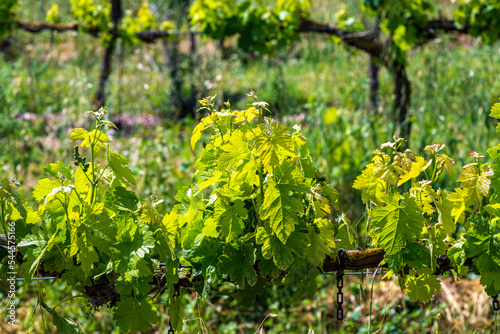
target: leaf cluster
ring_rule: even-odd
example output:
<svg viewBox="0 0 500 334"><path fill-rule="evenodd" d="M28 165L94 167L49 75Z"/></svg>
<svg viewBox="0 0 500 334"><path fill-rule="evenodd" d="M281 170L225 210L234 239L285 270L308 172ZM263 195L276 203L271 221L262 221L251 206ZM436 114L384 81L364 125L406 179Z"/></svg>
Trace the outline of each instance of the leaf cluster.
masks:
<svg viewBox="0 0 500 334"><path fill-rule="evenodd" d="M18 5L18 0L3 0L0 4L0 40L3 40L8 37L10 30L11 26L13 22L15 11Z"/></svg>
<svg viewBox="0 0 500 334"><path fill-rule="evenodd" d="M473 258L473 269L481 276L481 281L489 295L495 295L499 293L500 282L497 273L500 269L499 210L498 190L499 150L497 146L487 151L496 164L480 163L484 157L475 152L470 153L475 162L464 166L457 180L461 185L452 191L440 189L436 182L441 174L446 171L451 173L453 160L441 152L445 145L430 145L425 148L430 154L429 158L414 156L411 150L400 151L404 140L395 136L393 142L382 144L380 148L374 151L374 157L372 161L355 180L353 187L361 191L362 199L368 205L369 223L369 234L374 246L382 247L386 253L384 261L390 269L389 275L398 274L401 288L414 300L428 301L440 287L435 272L439 271L436 256L448 254L456 279L467 272L465 264L466 258ZM491 116L500 119L500 104L493 106ZM463 226L461 234L458 230L457 226Z"/></svg>
<svg viewBox="0 0 500 334"><path fill-rule="evenodd" d="M316 289L315 277L321 272L324 260L340 247L353 248L356 242L350 223L344 214L333 220L333 210L338 195L314 166L307 141L298 125L291 130L266 116L267 103L259 101L253 90L249 95L255 100L246 110L233 110L228 101L220 111L215 107L215 96L200 101L202 111L207 113L193 131L191 142L193 150L198 150L200 140L204 144L196 162L192 183L179 191L176 197L178 202L166 216L158 210L161 202L156 198L140 201L134 192L135 178L126 158L111 150L110 129L115 125L106 120L106 109L89 112L96 121L92 129L74 129L68 138L79 142L73 157L76 168L59 161L44 167L47 177L38 181L32 195L38 203L37 209L26 205L17 191L18 182L14 179L3 179L0 184L0 220L5 237L13 240L24 256L23 264L4 247L0 248L3 257L0 272L3 276L18 263L26 281L38 275L54 275L81 293L95 310L107 303L118 326L126 332L146 331L159 319L153 302L159 294L152 286L165 285L167 306L172 326L178 330L182 329L183 309L179 295L179 280L186 277L179 264L189 265L191 283L203 298L216 293L227 293L249 306L271 283L292 287L294 302L313 295ZM400 287L414 300L429 301L440 288L438 256L447 255L455 277L464 276L472 258L472 269L479 275L487 293L493 296L500 293L500 145L489 149L488 154L494 163L481 163L484 157L475 152L470 153L475 162L465 166L457 179L459 186L452 191L440 189L437 181L441 174L452 171L454 161L443 153L444 145L437 144L426 146L427 157L414 155L410 149L402 150L405 140L394 135L394 141L382 144L354 184L368 208L368 229L373 245L385 250L384 264L391 270L386 276L398 275ZM77 332L78 328L73 321L62 316L44 302L42 295L39 305L51 315L60 332ZM500 104L494 104L490 116L500 119ZM156 274L161 260L166 264L163 274Z"/></svg>
<svg viewBox="0 0 500 334"><path fill-rule="evenodd" d="M11 207L2 217L16 222L16 228L22 231L22 225L26 225L24 236L17 244L25 256L20 270L28 281L42 273L55 275L86 297L94 310L103 306L102 295L112 296L104 300L113 309L114 319L123 330L135 332L148 330L157 320L156 308L150 295L151 285L155 280L155 271L159 266L158 256L155 252L156 244L162 241L155 238L161 229L161 216L156 207L162 202L140 201L130 188L136 185L135 178L126 158L110 149L111 140L107 133L115 124L105 120L106 110L102 108L96 112L88 112L96 119L93 130L74 129L68 138L78 142L88 157L81 157L77 146L74 155L76 169L59 161L43 168L49 177L39 180L32 195L38 203L38 209L23 207L10 182L4 181L1 188L2 208L7 197ZM42 304L43 308L49 312L60 330L77 327L68 325L68 320L58 315L54 309ZM176 264L172 264L171 282L177 282Z"/></svg>
<svg viewBox="0 0 500 334"><path fill-rule="evenodd" d="M238 47L245 52L252 51L262 54L271 53L279 46L289 45L299 37L296 30L300 24L302 16L308 16L309 0L278 0L273 8L269 8L258 1L242 0L237 1L227 0L195 0L189 11L192 26L198 25L201 32L214 39L220 40L234 35L238 36Z"/></svg>
<svg viewBox="0 0 500 334"><path fill-rule="evenodd" d="M229 280L236 284L234 295L248 305L253 303L256 295L262 293L265 286L273 279L275 283L298 287L293 298L298 301L306 291L309 296L315 289L301 287L318 274L324 260L336 247L335 237L337 226L331 222L332 206L337 201L337 193L325 180L313 165L306 139L297 125L292 133L286 127L263 115L267 108L267 103L257 101L256 93L250 92L255 101L247 110L232 110L228 102L225 109L215 110L213 96L199 102L209 113L194 130L191 142L193 149L206 131L212 134L206 142L195 164L196 170L192 184L179 192L177 198L180 202L166 219L169 226L176 225L178 233L175 244L183 248L183 257L191 263L198 278L197 288L203 297Z"/></svg>
<svg viewBox="0 0 500 334"><path fill-rule="evenodd" d="M458 8L454 11L453 15L458 24L462 26L469 25L468 31L472 36L481 37L484 43L491 45L498 41L500 34L500 27L498 24L498 18L500 14L500 3L495 0L477 0L469 1L461 0Z"/></svg>

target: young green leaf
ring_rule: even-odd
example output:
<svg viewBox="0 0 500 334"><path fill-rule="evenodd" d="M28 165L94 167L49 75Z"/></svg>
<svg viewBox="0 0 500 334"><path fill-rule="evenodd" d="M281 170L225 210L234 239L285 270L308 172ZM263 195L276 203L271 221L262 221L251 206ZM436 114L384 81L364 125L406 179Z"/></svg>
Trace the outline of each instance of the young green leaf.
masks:
<svg viewBox="0 0 500 334"><path fill-rule="evenodd" d="M285 244L289 236L295 229L295 227L298 223L298 215L302 214L303 210L303 205L299 200L291 195L289 186L277 184L271 181L265 192L264 201L260 209L261 220L269 220L269 224L274 233L276 234L283 244Z"/></svg>
<svg viewBox="0 0 500 334"><path fill-rule="evenodd" d="M220 227L220 235L226 238L226 242L230 242L241 235L245 226L242 219L247 219L248 215L248 212L245 208L244 202L238 200L231 202L225 198L219 198L215 203L214 213L212 223Z"/></svg>
<svg viewBox="0 0 500 334"><path fill-rule="evenodd" d="M468 221L473 229L464 235L465 240L464 247L469 258L477 257L474 261L480 271L484 270L489 271L500 270L500 241L497 234L500 233L500 221L497 219L490 220L484 217L477 215L469 217Z"/></svg>
<svg viewBox="0 0 500 334"><path fill-rule="evenodd" d="M314 266L318 266L322 267L323 262L326 256L331 254L333 248L335 250L335 237L333 229L333 224L326 219L315 219L316 226L309 226L308 236L309 240L309 243L307 252L307 256L309 260Z"/></svg>
<svg viewBox="0 0 500 334"><path fill-rule="evenodd" d="M257 244L262 244L262 253L265 259L273 259L274 264L281 270L286 270L293 262L295 257L293 254L299 257L303 257L306 255L308 243L308 239L307 235L297 232L293 232L289 237L286 244L283 244L278 237L271 233L269 229L262 227L258 227L256 236Z"/></svg>
<svg viewBox="0 0 500 334"><path fill-rule="evenodd" d="M112 186L113 187L115 186L115 182L117 181L120 183L116 183L116 185L122 184L123 185L127 184L136 185L135 178L132 171L128 166L128 160L124 157L114 152L111 152L108 157L108 163L113 172L115 176L116 180L114 180Z"/></svg>
<svg viewBox="0 0 500 334"><path fill-rule="evenodd" d="M256 152L260 157L264 168L268 173L273 173L275 167L284 159L288 157L295 157L294 146L291 135L288 133L288 129L284 126L273 121L269 125L269 130L268 132L262 123L258 129L258 133L255 139L255 146Z"/></svg>
<svg viewBox="0 0 500 334"><path fill-rule="evenodd" d="M147 331L151 328L151 324L157 323L158 319L156 308L152 303L151 299L144 297L139 297L121 296L121 300L117 304L113 311L113 318L117 324L123 331L136 333L137 331L143 332Z"/></svg>
<svg viewBox="0 0 500 334"><path fill-rule="evenodd" d="M466 207L473 205L476 203L481 204L484 197L488 195L491 182L489 178L493 175L493 171L489 165L482 165L480 168L476 162L463 167L463 170L458 179L463 190L462 196Z"/></svg>
<svg viewBox="0 0 500 334"><path fill-rule="evenodd" d="M402 175L397 185L398 187L410 180L413 179L417 178L423 171L426 164L426 162L424 158L420 156L416 157L416 161L411 162L411 168L409 171Z"/></svg>
<svg viewBox="0 0 500 334"><path fill-rule="evenodd" d="M434 296L435 292L440 290L441 286L437 276L432 274L432 270L429 268L418 269L418 276L416 271L412 269L410 270L408 275L405 275L405 293L407 293L411 300L415 301L428 302Z"/></svg>
<svg viewBox="0 0 500 334"><path fill-rule="evenodd" d="M77 128L70 134L69 139L76 140L82 140L80 144L81 147L85 147L92 148L97 154L100 150L100 149L105 147L105 143L110 143L111 141L106 133L95 129L90 132L86 130L81 128Z"/></svg>
<svg viewBox="0 0 500 334"><path fill-rule="evenodd" d="M52 317L53 321L58 333L70 334L73 333L80 333L80 327L72 320L68 318L62 316L56 312L54 308L49 308L43 299L43 294L40 294L40 304Z"/></svg>
<svg viewBox="0 0 500 334"><path fill-rule="evenodd" d="M402 197L398 194L390 194L383 198L387 205L377 207L369 211L371 222L371 226L370 235L376 244L381 246L389 254L394 254L398 252L406 246L407 242L419 237L424 226L424 219L419 210L414 198L410 197L406 194Z"/></svg>
<svg viewBox="0 0 500 334"><path fill-rule="evenodd" d="M245 286L245 281L251 286L255 285L257 281L257 274L253 267L256 260L256 249L253 244L243 244L241 248L234 244L227 246L224 250L224 254L219 259L218 268L219 274L229 275L231 280L237 284L242 290Z"/></svg>
<svg viewBox="0 0 500 334"><path fill-rule="evenodd" d="M386 182L379 178L375 176L375 171L376 167L372 164L368 164L362 172L355 180L353 186L354 189L359 189L362 193L362 199L363 203L367 203L368 201L372 201L377 204L382 202L382 198L385 194Z"/></svg>

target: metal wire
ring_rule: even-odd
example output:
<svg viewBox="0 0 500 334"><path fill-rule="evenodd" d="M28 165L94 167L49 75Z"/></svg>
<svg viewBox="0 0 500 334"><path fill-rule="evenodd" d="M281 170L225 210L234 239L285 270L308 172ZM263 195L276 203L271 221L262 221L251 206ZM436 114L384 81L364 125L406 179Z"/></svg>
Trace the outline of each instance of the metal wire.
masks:
<svg viewBox="0 0 500 334"><path fill-rule="evenodd" d="M368 274L372 274L375 272L371 271L359 271L355 272L344 272L343 275L357 275ZM337 272L324 272L326 273L321 273L318 275L325 275L323 276L332 275L337 275ZM385 272L379 271L377 272L382 273L384 273Z"/></svg>
<svg viewBox="0 0 500 334"><path fill-rule="evenodd" d="M359 271L357 272L344 272L344 275L355 275L368 274L372 274L375 272L369 271L363 272ZM57 278L55 277L35 277L31 279L34 280L51 280ZM333 275L337 275L337 272L324 272L326 273L321 273L318 275L324 276ZM23 281L26 279L22 278L16 278L16 281ZM165 263L160 263L160 265L164 266L167 264ZM0 283L2 280L3 279L0 279Z"/></svg>
<svg viewBox="0 0 500 334"><path fill-rule="evenodd" d="M36 277L32 278L32 280L51 280L57 278L55 277ZM22 278L16 278L16 281L23 281L26 279ZM1 279L0 279L1 282L3 280Z"/></svg>
<svg viewBox="0 0 500 334"><path fill-rule="evenodd" d="M344 272L343 275L356 275L369 274L373 274L376 272L372 271L355 271L351 272ZM34 280L49 280L57 278L55 277L35 277L31 279ZM318 275L322 276L337 275L337 272L323 272ZM26 279L22 278L16 278L16 281L23 281ZM384 271L378 271L378 273L383 274L387 273ZM165 263L160 263L161 266L165 266L167 264ZM473 271L469 267L468 272L469 272ZM181 266L181 268L186 267L190 267L188 266ZM0 278L0 282L2 281Z"/></svg>

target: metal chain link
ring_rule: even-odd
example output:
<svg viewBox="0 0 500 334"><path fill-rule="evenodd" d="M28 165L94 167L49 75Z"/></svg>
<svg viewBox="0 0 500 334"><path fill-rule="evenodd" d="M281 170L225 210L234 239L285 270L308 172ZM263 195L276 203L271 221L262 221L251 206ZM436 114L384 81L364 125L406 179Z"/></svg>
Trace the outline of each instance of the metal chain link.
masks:
<svg viewBox="0 0 500 334"><path fill-rule="evenodd" d="M344 272L343 270L345 266L348 259L348 254L344 249L340 248L338 252L339 267L337 271L337 290L338 288L337 297L337 320L341 322L344 318L344 313L343 306L344 298L342 290L343 286L343 280Z"/></svg>
<svg viewBox="0 0 500 334"><path fill-rule="evenodd" d="M493 298L492 304L493 306L493 310L495 311L499 311L500 309L500 305L498 299L498 295L495 296L491 298Z"/></svg>
<svg viewBox="0 0 500 334"><path fill-rule="evenodd" d="M337 312L337 320L341 322L344 318L344 314L343 307L342 307L344 299L343 298L343 294L342 290L343 286L343 272L342 270L338 270L337 275L337 286L338 290L337 295L337 305L338 303Z"/></svg>

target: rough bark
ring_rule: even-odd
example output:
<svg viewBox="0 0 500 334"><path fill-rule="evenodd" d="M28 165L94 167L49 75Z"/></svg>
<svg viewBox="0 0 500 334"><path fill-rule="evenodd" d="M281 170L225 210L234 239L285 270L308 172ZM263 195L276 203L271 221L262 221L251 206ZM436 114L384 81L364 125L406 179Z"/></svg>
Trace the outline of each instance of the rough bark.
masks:
<svg viewBox="0 0 500 334"><path fill-rule="evenodd" d="M370 55L370 61L368 69L369 85L369 96L368 107L369 111L374 112L378 112L378 102L379 82L378 78L379 70L380 69L376 62L376 58Z"/></svg>
<svg viewBox="0 0 500 334"><path fill-rule="evenodd" d="M411 83L407 75L406 66L402 63L396 60L393 64L392 69L392 73L394 77L394 125L399 124L401 128L401 136L409 141L411 130L411 123L409 117L409 111L411 99Z"/></svg>
<svg viewBox="0 0 500 334"><path fill-rule="evenodd" d="M116 44L118 36L119 24L121 19L123 15L121 0L111 0L111 11L110 16L113 23L113 34L108 46L105 48L100 72L98 89L95 96L95 103L97 107L105 106L106 102L106 85L109 80L111 74L112 68L112 59Z"/></svg>
<svg viewBox="0 0 500 334"><path fill-rule="evenodd" d="M379 58L372 56L374 55L369 55L369 65L368 69L369 85L369 96L368 107L369 111L374 112L378 112L378 103L379 81L379 66L377 62ZM377 44L379 40L379 36L380 28L377 22L374 27L375 34L373 38Z"/></svg>

